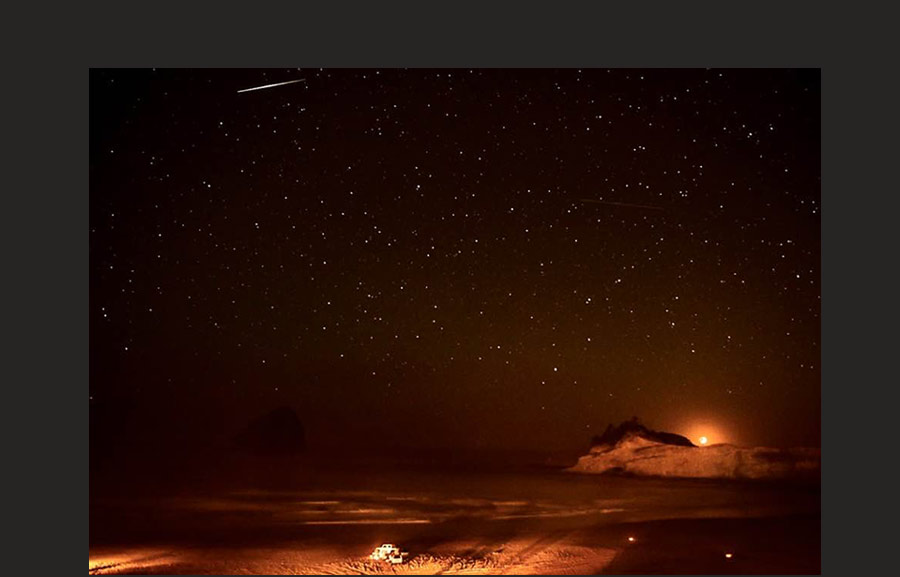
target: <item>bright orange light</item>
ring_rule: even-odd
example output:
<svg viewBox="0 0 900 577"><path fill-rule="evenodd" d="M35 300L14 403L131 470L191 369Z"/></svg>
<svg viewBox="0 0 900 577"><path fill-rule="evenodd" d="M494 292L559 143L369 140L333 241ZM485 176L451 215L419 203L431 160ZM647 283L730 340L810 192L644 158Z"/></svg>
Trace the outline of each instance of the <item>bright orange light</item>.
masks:
<svg viewBox="0 0 900 577"><path fill-rule="evenodd" d="M725 558L727 559L731 559L733 555L731 554L733 553L725 553Z"/></svg>
<svg viewBox="0 0 900 577"><path fill-rule="evenodd" d="M89 572L101 573L108 571L131 573L136 572L153 572L153 568L177 561L179 557L175 554L164 550L140 549L118 552L114 552L98 555L92 555L89 551Z"/></svg>
<svg viewBox="0 0 900 577"><path fill-rule="evenodd" d="M734 438L724 422L710 418L705 418L697 417L688 421L686 420L682 426L674 426L671 430L686 437L694 444L698 446L711 446L722 443L734 443Z"/></svg>
<svg viewBox="0 0 900 577"><path fill-rule="evenodd" d="M633 543L635 540L635 538L631 536L629 536L628 539L628 541Z"/></svg>

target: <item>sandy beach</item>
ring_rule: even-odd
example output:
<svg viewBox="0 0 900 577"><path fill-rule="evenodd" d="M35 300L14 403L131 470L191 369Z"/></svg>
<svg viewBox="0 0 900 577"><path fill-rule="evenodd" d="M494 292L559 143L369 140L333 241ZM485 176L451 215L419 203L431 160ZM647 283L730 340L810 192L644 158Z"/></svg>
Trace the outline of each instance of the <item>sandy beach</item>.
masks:
<svg viewBox="0 0 900 577"><path fill-rule="evenodd" d="M120 492L91 500L91 536L88 565L91 574L251 574L443 574L770 573L795 574L820 572L820 503L818 486L715 481L625 478L572 474L560 470L446 471L407 467L298 473L285 483L194 485L191 489ZM394 543L411 553L406 564L394 565L368 560L368 554L381 543Z"/></svg>

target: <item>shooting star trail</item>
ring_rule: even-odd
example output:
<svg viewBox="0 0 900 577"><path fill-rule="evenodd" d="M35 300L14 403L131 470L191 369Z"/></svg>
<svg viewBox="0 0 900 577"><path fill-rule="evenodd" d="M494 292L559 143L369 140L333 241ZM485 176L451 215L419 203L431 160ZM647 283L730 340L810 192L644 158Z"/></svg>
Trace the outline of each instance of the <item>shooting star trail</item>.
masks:
<svg viewBox="0 0 900 577"><path fill-rule="evenodd" d="M638 204L619 202L598 200L592 199L578 199L582 202L611 205L616 206L639 208L654 210L664 210L662 207Z"/></svg>
<svg viewBox="0 0 900 577"><path fill-rule="evenodd" d="M251 88L239 90L238 89L237 93L241 93L258 90L281 86L305 81L305 79L298 79L289 81L271 84Z"/></svg>

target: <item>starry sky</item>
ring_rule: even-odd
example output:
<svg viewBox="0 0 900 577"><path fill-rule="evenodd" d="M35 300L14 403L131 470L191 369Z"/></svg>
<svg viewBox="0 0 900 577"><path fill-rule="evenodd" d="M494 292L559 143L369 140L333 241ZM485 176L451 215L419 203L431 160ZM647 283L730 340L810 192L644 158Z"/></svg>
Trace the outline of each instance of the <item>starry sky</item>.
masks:
<svg viewBox="0 0 900 577"><path fill-rule="evenodd" d="M550 450L580 448L608 424L638 415L650 427L691 434L712 431L711 441L784 446L820 444L820 76L818 70L439 69L97 70L90 71L90 410L126 415L120 433L175 440L230 434L258 413L285 405L297 410L312 445L336 447L371 443L418 446ZM239 90L298 79L304 81L245 93Z"/></svg>

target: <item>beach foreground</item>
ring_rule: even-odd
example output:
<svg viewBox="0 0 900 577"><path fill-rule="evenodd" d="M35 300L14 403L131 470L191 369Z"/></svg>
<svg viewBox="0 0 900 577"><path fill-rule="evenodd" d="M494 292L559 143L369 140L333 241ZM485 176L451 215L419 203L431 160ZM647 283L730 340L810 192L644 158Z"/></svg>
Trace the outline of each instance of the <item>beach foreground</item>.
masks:
<svg viewBox="0 0 900 577"><path fill-rule="evenodd" d="M820 572L820 503L818 486L711 481L601 477L559 471L457 472L396 469L392 470L346 470L297 476L284 483L226 484L171 491L120 491L91 499L89 567L90 574L367 574L390 573L404 574L797 573ZM381 543L395 543L410 553L407 563L394 565L368 560L368 554Z"/></svg>

